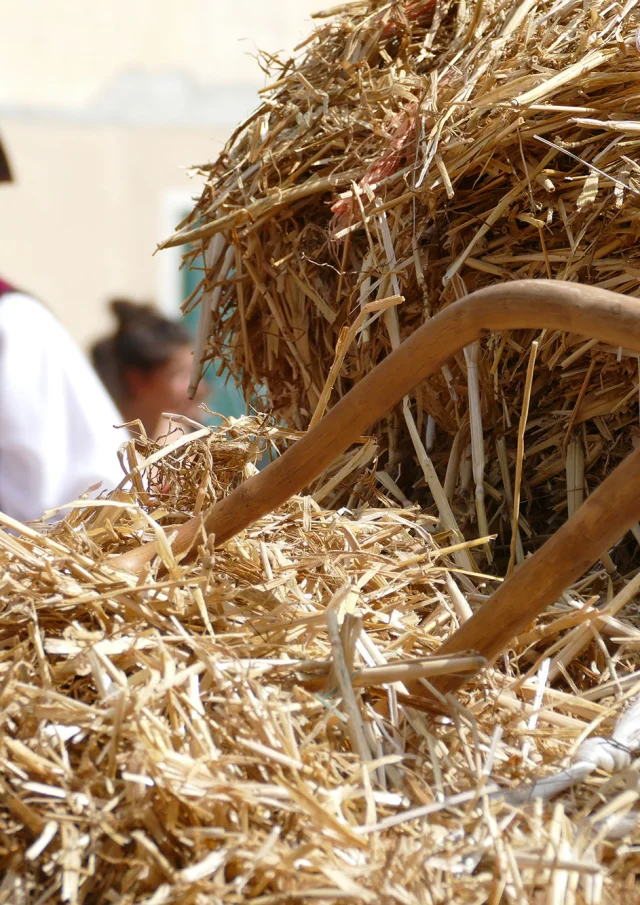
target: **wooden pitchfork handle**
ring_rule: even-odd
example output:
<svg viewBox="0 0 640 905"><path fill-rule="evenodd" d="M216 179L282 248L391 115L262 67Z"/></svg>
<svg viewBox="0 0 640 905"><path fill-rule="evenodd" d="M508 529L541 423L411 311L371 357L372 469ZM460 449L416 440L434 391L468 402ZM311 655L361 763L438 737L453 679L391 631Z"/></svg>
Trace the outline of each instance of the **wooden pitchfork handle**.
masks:
<svg viewBox="0 0 640 905"><path fill-rule="evenodd" d="M611 345L640 351L640 301L595 287L560 281L526 280L499 284L476 291L447 307L423 325L368 374L313 428L266 468L211 507L202 517L193 517L178 529L172 548L178 556L192 547L203 528L221 544L304 488L419 383L439 370L455 353L476 340L497 331L527 328L546 328L592 336ZM557 533L536 554L525 562L444 646L439 653L474 649L490 659L505 649L511 639L605 552L640 518L640 452L633 452ZM158 551L154 541L109 560L113 566L139 573ZM465 680L450 676L438 686L453 689Z"/></svg>

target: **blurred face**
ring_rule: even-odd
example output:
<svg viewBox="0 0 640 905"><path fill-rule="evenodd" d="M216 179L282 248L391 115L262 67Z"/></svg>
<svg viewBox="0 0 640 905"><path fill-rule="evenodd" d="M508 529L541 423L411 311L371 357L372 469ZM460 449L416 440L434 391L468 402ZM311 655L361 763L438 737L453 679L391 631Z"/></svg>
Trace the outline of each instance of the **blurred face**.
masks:
<svg viewBox="0 0 640 905"><path fill-rule="evenodd" d="M155 394L157 399L165 400L162 407L164 412L186 415L199 421L199 405L203 401L206 391L201 383L193 400L188 397L188 391L193 359L193 353L189 347L185 346L177 349L167 363L155 370L151 376L150 389Z"/></svg>
<svg viewBox="0 0 640 905"><path fill-rule="evenodd" d="M206 387L202 382L193 400L187 397L193 358L193 354L188 345L176 348L170 359L164 364L147 373L138 371L130 375L130 385L132 392L131 407L138 407L140 414L136 416L141 418L148 432L152 434L162 432L160 419L163 412L185 415L197 421L201 421L202 412L199 407L206 395Z"/></svg>

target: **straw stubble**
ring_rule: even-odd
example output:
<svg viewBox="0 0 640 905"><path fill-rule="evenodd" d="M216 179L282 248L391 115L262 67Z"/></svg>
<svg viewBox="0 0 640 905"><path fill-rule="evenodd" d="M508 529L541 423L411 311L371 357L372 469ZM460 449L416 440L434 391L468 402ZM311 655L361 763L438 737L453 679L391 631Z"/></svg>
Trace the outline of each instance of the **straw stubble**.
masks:
<svg viewBox="0 0 640 905"><path fill-rule="evenodd" d="M217 549L203 535L189 563L176 561L169 543L177 525L251 475L268 445L292 434L261 419L234 421L159 445L137 439L138 475L145 491L121 489L112 499L77 502L64 522L37 530L1 516L0 545L0 691L4 726L0 746L0 901L29 905L45 901L143 904L181 902L382 901L431 903L429 890L440 889L443 899L473 905L513 886L522 901L535 901L570 871L577 898L598 905L623 898L637 866L633 846L615 848L607 839L634 831L637 815L606 772L578 767L545 784L539 780L567 765L578 742L592 732L614 734L624 703L638 698L640 634L629 613L638 578L601 609L602 572L587 575L513 644L500 666L488 670L474 653L432 656L483 599L491 579L460 572L452 558L457 546L441 547L433 537L434 519L381 494L354 514L323 509L308 496L293 499ZM162 536L159 555L138 577L113 569L110 557ZM450 675L464 675L468 689L456 700L438 695L442 711L406 687ZM552 661L550 672L540 680L538 662ZM557 786L557 803L546 800Z"/></svg>

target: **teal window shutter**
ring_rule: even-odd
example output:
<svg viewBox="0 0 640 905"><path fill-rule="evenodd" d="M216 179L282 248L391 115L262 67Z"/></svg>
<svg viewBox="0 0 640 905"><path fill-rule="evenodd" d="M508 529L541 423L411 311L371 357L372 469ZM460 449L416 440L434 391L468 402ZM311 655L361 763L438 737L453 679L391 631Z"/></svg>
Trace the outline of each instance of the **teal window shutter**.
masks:
<svg viewBox="0 0 640 905"><path fill-rule="evenodd" d="M215 361L208 368L204 378L209 388L209 392L205 401L208 408L224 417L239 417L247 413L247 407L241 392L236 386L227 368L218 376ZM198 256L193 262L191 267L184 267L181 271L182 278L181 287L183 301L195 291L202 277L203 269L202 257ZM184 320L191 335L195 337L199 313L199 306L185 316ZM210 424L216 423L219 419L210 416L206 422Z"/></svg>

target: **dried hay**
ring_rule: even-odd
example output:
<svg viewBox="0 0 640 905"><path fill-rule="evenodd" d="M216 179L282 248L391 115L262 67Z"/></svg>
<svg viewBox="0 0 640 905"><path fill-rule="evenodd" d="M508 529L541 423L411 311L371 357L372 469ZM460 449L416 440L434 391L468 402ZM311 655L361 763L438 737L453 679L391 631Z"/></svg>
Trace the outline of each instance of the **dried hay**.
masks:
<svg viewBox="0 0 640 905"><path fill-rule="evenodd" d="M587 576L515 642L509 655L429 713L403 691L403 680L427 673L424 660L498 581L460 574L432 532L434 519L383 498L354 514L322 510L309 496L297 498L217 550L205 542L189 566L175 562L169 547L173 527L247 476L279 431L255 418L159 446L136 441L144 460L133 476L134 489L102 502L76 504L67 520L41 532L3 519L0 535L0 677L2 724L0 743L0 903L23 905L50 902L121 905L255 901L261 905L300 901L418 903L629 903L637 901L637 774L630 757L640 744L635 705L616 729L616 720L640 691L640 630L621 612L640 588L638 576L617 593L603 570ZM141 579L113 570L108 558L151 537L163 538L162 555ZM577 743L597 733L615 738L604 770L584 755L547 790L529 785L576 760ZM478 669L474 658L460 659L439 669Z"/></svg>
<svg viewBox="0 0 640 905"><path fill-rule="evenodd" d="M187 262L203 251L206 268L197 353L203 363L221 358L242 381L247 395L266 385L273 409L288 425L302 430L433 313L472 290L500 280L536 277L581 281L637 296L640 291L639 221L640 71L637 3L471 0L467 3L359 0L336 7L292 61L268 60L273 82L262 92L262 106L234 133L216 163L201 168L208 182L194 211L166 245L191 244ZM380 425L377 437L386 470L401 492L425 505L424 485L443 484L465 537L498 533L497 555L507 561L510 547L521 412L529 404L521 490L524 509L518 531L517 560L551 533L628 451L638 429L638 367L635 355L606 348L588 338L543 330L494 336L461 355ZM529 399L525 398L526 375L533 339L539 342ZM346 502L338 483L326 503ZM388 298L382 312L366 305Z"/></svg>

